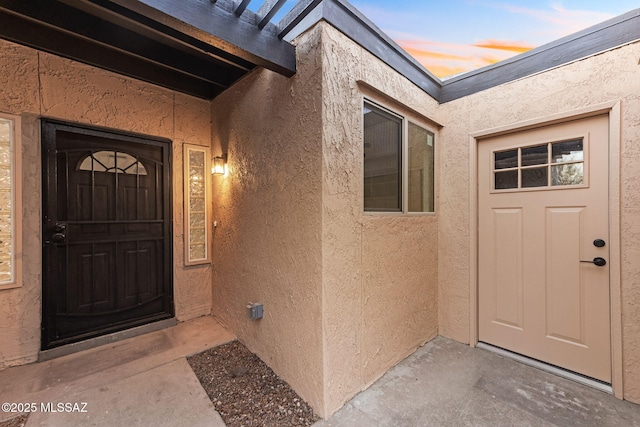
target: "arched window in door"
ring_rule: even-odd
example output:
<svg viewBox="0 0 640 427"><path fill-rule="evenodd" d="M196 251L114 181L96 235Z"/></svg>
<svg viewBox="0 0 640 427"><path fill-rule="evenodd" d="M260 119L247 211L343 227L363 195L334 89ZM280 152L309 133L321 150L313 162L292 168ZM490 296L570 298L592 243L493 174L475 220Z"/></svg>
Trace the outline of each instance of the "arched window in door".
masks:
<svg viewBox="0 0 640 427"><path fill-rule="evenodd" d="M110 151L97 151L85 157L78 166L78 170L83 170L97 172L119 173L135 175L147 175L147 172L143 164L139 162L136 158L124 152Z"/></svg>

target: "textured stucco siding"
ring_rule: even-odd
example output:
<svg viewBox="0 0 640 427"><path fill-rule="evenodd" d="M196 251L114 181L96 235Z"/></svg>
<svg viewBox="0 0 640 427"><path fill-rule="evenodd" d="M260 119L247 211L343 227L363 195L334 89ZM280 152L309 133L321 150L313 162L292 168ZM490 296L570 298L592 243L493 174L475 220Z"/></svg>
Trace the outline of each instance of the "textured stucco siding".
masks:
<svg viewBox="0 0 640 427"><path fill-rule="evenodd" d="M332 414L356 393L365 388L391 367L437 334L437 221L438 215L408 216L388 214L371 215L363 213L363 150L362 107L363 97L386 104L398 113L417 120L437 120L437 102L329 25L321 23L322 37L323 150L322 181L323 313L325 362L325 416ZM440 141L436 135L436 151Z"/></svg>
<svg viewBox="0 0 640 427"><path fill-rule="evenodd" d="M182 144L186 142L206 146L210 146L210 103L73 61L0 40L0 79L2 86L0 93L0 112L22 116L23 206L23 286L0 292L0 368L32 361L37 358L40 342L42 282L41 231L42 212L41 189L40 117L45 117L168 138L173 141L173 205L175 242L174 247L174 285L176 318L183 320L211 313L211 266L185 268L183 261L182 218Z"/></svg>
<svg viewBox="0 0 640 427"><path fill-rule="evenodd" d="M265 70L256 71L213 101L212 155L228 152L230 175L214 178L214 219L219 223L214 239L213 313L301 394L322 416L329 416L388 369L437 334L437 216L364 215L363 211L362 142L362 95L396 105L398 112L418 119L433 118L438 108L435 101L328 25L321 23L298 38L298 73L289 80ZM265 318L254 323L248 319L245 306L250 302L264 302Z"/></svg>
<svg viewBox="0 0 640 427"><path fill-rule="evenodd" d="M173 147L174 294L177 318L183 320L212 313L266 362L325 418L422 344L439 334L467 343L471 340L471 228L470 207L471 133L614 101L621 103L620 201L622 349L625 399L640 403L640 168L640 43L632 44L442 105L327 23L322 22L297 38L297 72L291 79L258 68L211 102L205 101L5 41L0 41L0 112L22 116L23 170L23 286L0 291L0 368L35 361L39 350L42 283L40 117L47 117L172 139ZM367 214L363 212L362 98L378 102L408 118L431 127L436 133L436 214L426 215ZM212 220L219 224L212 232L213 265L184 267L182 149L185 142L210 147L212 156L228 153L229 175L212 177ZM249 321L246 305L251 302L264 303L264 319Z"/></svg>
<svg viewBox="0 0 640 427"><path fill-rule="evenodd" d="M470 167L469 134L488 129L575 110L610 101L620 101L621 109L621 223L621 272L624 384L624 398L640 403L640 286L640 185L640 42L615 49L554 69L457 100L440 106L447 120L441 134L440 154L442 163L440 178L439 265L439 322L441 334L463 342L469 342L470 284L470 222L469 175Z"/></svg>
<svg viewBox="0 0 640 427"><path fill-rule="evenodd" d="M321 301L322 297L321 218L321 78L318 31L310 31L299 38L297 74L290 79L264 69L257 70L212 101L212 155L228 154L229 175L225 177L214 176L212 189L214 196L214 218L218 223L213 242L214 271L213 284L213 313L270 366L319 412L322 408L322 358ZM249 319L246 306L249 302L264 304L264 318L255 322Z"/></svg>

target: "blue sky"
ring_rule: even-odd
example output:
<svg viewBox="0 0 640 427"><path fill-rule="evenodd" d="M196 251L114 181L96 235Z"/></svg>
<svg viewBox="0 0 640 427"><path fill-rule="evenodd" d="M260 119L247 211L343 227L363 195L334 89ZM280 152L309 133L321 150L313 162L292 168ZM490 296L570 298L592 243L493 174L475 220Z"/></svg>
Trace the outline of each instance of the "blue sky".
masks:
<svg viewBox="0 0 640 427"><path fill-rule="evenodd" d="M352 4L433 73L439 77L446 77L488 65L586 28L639 7L639 0L581 0L543 1L525 0L518 1L464 0L432 1L417 0L351 0Z"/></svg>
<svg viewBox="0 0 640 427"><path fill-rule="evenodd" d="M488 65L576 32L593 25L640 7L640 0L445 0L441 1L419 0L349 0L352 4L435 75L442 78ZM289 0L274 21L297 3L297 0ZM251 1L250 7L259 7L263 1Z"/></svg>

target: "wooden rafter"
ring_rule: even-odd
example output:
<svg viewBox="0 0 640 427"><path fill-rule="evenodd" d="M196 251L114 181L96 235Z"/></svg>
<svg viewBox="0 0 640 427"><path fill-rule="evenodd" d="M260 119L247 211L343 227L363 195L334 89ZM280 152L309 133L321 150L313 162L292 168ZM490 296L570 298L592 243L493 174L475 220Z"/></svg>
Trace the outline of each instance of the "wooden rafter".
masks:
<svg viewBox="0 0 640 427"><path fill-rule="evenodd" d="M240 17L244 12L251 1L252 0L241 0L237 5L235 9L234 14L238 17Z"/></svg>
<svg viewBox="0 0 640 427"><path fill-rule="evenodd" d="M310 12L318 6L323 0L299 0L296 4L282 19L277 25L277 35L279 38L283 38L293 30L304 18L308 16Z"/></svg>
<svg viewBox="0 0 640 427"><path fill-rule="evenodd" d="M295 47L278 33L280 28L270 21L284 4L286 0L263 0L257 14L248 9L251 0L29 0L0 0L0 37L11 41L160 85L165 87L205 98L213 98L255 67L263 67L287 76L292 76L296 70Z"/></svg>
<svg viewBox="0 0 640 427"><path fill-rule="evenodd" d="M286 2L286 0L266 0L258 11L256 15L256 24L261 31L269 22L272 18L280 9Z"/></svg>

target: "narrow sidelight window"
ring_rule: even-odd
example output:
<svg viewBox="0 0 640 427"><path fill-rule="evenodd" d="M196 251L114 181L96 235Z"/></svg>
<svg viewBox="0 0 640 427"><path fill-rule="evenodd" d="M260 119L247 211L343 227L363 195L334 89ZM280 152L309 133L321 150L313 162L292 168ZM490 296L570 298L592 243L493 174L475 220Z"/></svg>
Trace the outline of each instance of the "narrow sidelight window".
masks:
<svg viewBox="0 0 640 427"><path fill-rule="evenodd" d="M184 193L185 215L184 223L185 227L185 265L194 265L210 262L208 217L209 195L209 152L208 148L184 144Z"/></svg>
<svg viewBox="0 0 640 427"><path fill-rule="evenodd" d="M21 176L20 149L16 132L18 128L19 118L10 116L0 116L0 289L21 286L21 188L20 184Z"/></svg>

